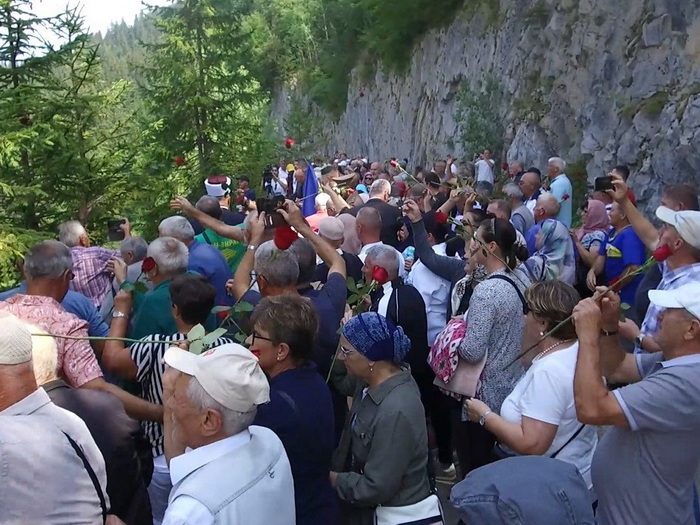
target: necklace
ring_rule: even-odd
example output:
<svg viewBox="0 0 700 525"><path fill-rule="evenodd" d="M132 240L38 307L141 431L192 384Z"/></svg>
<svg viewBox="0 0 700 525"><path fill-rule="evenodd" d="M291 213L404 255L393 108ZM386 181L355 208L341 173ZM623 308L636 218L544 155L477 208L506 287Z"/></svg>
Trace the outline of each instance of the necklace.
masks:
<svg viewBox="0 0 700 525"><path fill-rule="evenodd" d="M541 352L536 355L533 359L534 362L534 360L538 360L540 359L547 354L552 350L557 347L564 344L575 341L575 339L571 338L573 339L569 339L561 341L560 341L550 346Z"/></svg>

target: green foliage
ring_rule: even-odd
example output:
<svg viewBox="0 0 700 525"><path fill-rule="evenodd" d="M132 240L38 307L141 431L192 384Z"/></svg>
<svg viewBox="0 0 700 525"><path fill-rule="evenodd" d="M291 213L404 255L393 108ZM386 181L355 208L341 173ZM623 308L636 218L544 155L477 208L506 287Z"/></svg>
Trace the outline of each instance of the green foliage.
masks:
<svg viewBox="0 0 700 525"><path fill-rule="evenodd" d="M462 143L463 149L468 155L481 152L485 149L490 148L496 159L502 150L504 129L501 118L495 108L499 107L499 102L502 96L502 90L496 79L490 75L476 90L472 88L464 81L457 94L457 110L455 119L458 125L459 133L459 138Z"/></svg>
<svg viewBox="0 0 700 525"><path fill-rule="evenodd" d="M580 158L573 161L567 161L566 172L572 184L572 208L574 213L573 217L574 221L573 226L575 227L580 226L581 218L579 212L581 205L589 198L590 192L588 181L588 176L586 168L587 160L584 158Z"/></svg>

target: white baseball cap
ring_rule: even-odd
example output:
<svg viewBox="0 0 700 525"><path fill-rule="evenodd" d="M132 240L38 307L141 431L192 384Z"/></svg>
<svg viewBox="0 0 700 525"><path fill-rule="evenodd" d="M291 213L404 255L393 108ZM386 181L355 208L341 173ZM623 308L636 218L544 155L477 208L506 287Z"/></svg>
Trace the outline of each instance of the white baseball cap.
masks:
<svg viewBox="0 0 700 525"><path fill-rule="evenodd" d="M700 320L700 282L692 282L672 290L650 290L647 295L652 303L662 308L682 308L689 312L691 315Z"/></svg>
<svg viewBox="0 0 700 525"><path fill-rule="evenodd" d="M169 348L164 355L164 361L171 367L196 378L207 393L225 407L238 412L249 412L259 405L269 402L269 383L256 358L249 350L238 344L230 343L209 350L197 355L176 347Z"/></svg>
<svg viewBox="0 0 700 525"><path fill-rule="evenodd" d="M0 365L15 365L31 361L32 357L32 338L28 327L19 319L13 315L5 312L0 312Z"/></svg>
<svg viewBox="0 0 700 525"><path fill-rule="evenodd" d="M680 237L686 242L695 248L700 249L700 211L682 210L684 211L675 211L663 206L659 206L656 211L656 216L662 221L672 226L677 230Z"/></svg>

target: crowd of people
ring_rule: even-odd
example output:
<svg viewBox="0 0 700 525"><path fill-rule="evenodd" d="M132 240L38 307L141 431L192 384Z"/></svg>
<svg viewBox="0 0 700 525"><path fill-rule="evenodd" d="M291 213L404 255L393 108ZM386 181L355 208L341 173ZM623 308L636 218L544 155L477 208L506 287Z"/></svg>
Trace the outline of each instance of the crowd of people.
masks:
<svg viewBox="0 0 700 525"><path fill-rule="evenodd" d="M657 214L660 230L637 209L628 167L616 166L607 177L608 186L576 196L562 158L554 157L540 169L515 161L499 170L487 149L470 163L450 158L408 171L408 160L374 161L340 154L316 167L302 159L270 169L257 196L248 177L213 176L204 181L205 194L195 204L176 196L151 242L133 235L128 220L119 227L125 236L118 251L91 245L89 234L77 220L62 224L55 239L32 245L24 259L21 285L0 294L0 523L257 524L301 525L447 523L444 505L452 505L464 523L697 523L697 494L694 481L700 460L700 216L697 188L689 184L665 186ZM450 502L438 498L437 484L452 484Z"/></svg>

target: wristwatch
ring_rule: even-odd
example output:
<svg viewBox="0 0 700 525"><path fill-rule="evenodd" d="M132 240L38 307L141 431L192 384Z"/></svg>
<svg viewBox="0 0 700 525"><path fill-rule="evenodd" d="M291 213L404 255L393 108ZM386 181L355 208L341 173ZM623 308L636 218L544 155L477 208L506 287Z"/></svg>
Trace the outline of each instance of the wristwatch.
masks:
<svg viewBox="0 0 700 525"><path fill-rule="evenodd" d="M645 337L645 335L641 333L639 335L635 337L635 345L641 349L643 349L643 341Z"/></svg>
<svg viewBox="0 0 700 525"><path fill-rule="evenodd" d="M479 423L482 427L485 426L486 418L488 415L492 413L492 411L490 410L488 410L480 417L479 422Z"/></svg>
<svg viewBox="0 0 700 525"><path fill-rule="evenodd" d="M254 253L257 248L256 246L251 244L247 246L247 250L253 251Z"/></svg>
<svg viewBox="0 0 700 525"><path fill-rule="evenodd" d="M112 318L126 318L127 316L126 314L122 312L115 309L112 313Z"/></svg>

